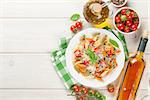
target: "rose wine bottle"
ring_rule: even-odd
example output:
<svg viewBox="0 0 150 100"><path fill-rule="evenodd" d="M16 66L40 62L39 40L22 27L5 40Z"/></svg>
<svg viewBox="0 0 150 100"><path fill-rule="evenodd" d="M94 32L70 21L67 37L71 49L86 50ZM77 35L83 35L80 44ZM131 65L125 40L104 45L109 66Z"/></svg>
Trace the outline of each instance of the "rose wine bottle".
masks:
<svg viewBox="0 0 150 100"><path fill-rule="evenodd" d="M125 74L124 79L121 86L119 91L118 100L135 100L136 93L138 89L140 82L145 66L144 59L143 61L143 56L147 42L148 42L148 33L144 32L142 38L141 38L139 46L137 52L135 56L129 58L126 71Z"/></svg>

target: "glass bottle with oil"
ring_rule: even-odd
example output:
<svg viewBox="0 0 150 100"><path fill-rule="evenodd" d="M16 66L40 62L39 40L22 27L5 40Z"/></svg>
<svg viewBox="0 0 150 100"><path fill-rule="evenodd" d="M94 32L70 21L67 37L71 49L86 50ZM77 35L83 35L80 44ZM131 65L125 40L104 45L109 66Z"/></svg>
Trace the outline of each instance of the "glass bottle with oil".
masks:
<svg viewBox="0 0 150 100"><path fill-rule="evenodd" d="M146 45L148 41L148 33L144 32L142 38L141 38L139 46L137 52L135 56L129 58L129 62L128 62L126 71L122 85L119 92L118 99L119 100L135 100L136 94L137 91L140 83L140 81L142 77L143 72L145 67L145 63L143 59L143 55L145 50Z"/></svg>

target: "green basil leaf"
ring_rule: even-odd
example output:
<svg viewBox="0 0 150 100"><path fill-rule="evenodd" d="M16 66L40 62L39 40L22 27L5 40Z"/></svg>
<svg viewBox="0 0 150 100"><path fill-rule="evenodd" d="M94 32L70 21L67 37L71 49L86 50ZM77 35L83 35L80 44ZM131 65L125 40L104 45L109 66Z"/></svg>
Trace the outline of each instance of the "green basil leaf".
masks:
<svg viewBox="0 0 150 100"><path fill-rule="evenodd" d="M88 57L89 55L90 60L92 63L92 64L96 62L98 58L98 56L96 56L94 52L89 49L87 51Z"/></svg>
<svg viewBox="0 0 150 100"><path fill-rule="evenodd" d="M77 21L80 17L80 15L78 14L73 14L70 19L73 21Z"/></svg>
<svg viewBox="0 0 150 100"><path fill-rule="evenodd" d="M119 47L118 43L114 40L113 39L109 39L109 42L115 46L115 47L119 48Z"/></svg>

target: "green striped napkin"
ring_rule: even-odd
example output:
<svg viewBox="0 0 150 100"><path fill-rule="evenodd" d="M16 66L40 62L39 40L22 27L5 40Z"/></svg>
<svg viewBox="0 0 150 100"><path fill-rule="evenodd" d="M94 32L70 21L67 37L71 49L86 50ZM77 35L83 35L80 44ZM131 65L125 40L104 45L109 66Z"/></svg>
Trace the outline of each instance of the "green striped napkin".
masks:
<svg viewBox="0 0 150 100"><path fill-rule="evenodd" d="M58 74L63 81L65 85L66 88L70 90L70 87L75 84L77 83L72 77L69 73L67 69L66 70L66 65L65 52L68 45L69 41L71 38L61 38L59 48L59 50L52 50L51 53L52 62ZM110 28L106 27L104 28L110 31L122 42L124 49L126 57L126 61L128 58L128 50L126 46L126 42L124 36L122 34L112 30Z"/></svg>

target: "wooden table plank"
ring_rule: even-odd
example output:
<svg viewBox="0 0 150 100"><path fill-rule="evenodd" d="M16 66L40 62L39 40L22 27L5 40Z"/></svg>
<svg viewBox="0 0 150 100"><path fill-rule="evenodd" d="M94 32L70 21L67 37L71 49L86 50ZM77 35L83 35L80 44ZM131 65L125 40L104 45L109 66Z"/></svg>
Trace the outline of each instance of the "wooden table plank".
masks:
<svg viewBox="0 0 150 100"><path fill-rule="evenodd" d="M58 48L58 42L61 37L71 36L71 33L69 28L71 24L74 24L67 18L65 19L0 19L0 52L3 53L16 52L14 53L21 52L34 52L38 53L44 52L44 53L48 52L48 49ZM135 51L138 45L139 41L139 38L138 40L136 39L128 38L127 40L128 46L129 50L133 52L134 51ZM148 19L142 19L142 24L143 30L146 29L150 29L150 28L148 28ZM85 20L84 26L87 26L83 28L86 28L90 27L90 26ZM150 52L150 46L147 46L147 48L146 52Z"/></svg>
<svg viewBox="0 0 150 100"><path fill-rule="evenodd" d="M54 68L51 62L49 54L1 54L0 57L0 88L55 88L63 88L64 90L64 86L63 84L56 73Z"/></svg>
<svg viewBox="0 0 150 100"><path fill-rule="evenodd" d="M13 89L20 88L50 88L54 89L53 88L57 89L60 88L64 89L63 83L61 81L55 71L55 69L54 69L50 59L50 55L48 54L0 54L0 88L15 88ZM150 62L149 64L150 58L150 54L148 53L146 54L145 55L145 60L147 63L145 72L143 78L144 78L142 82L141 89L147 89L148 83L148 70L150 67Z"/></svg>
<svg viewBox="0 0 150 100"><path fill-rule="evenodd" d="M65 17L69 17L74 13L80 13L82 16L83 11L83 7L85 3L85 1L81 1L65 2L29 2L31 1L26 2L22 2L16 1L17 2L8 1L4 1L6 0L2 1L1 0L0 7L0 17L3 18L8 17L6 18L19 17L43 17L45 18L50 17L55 18ZM134 7L134 9L137 9L141 16L144 17L148 17L148 0L143 2L138 2L134 0L128 3L129 6ZM115 8L110 5L110 8L113 9ZM143 8L141 10L141 6L142 4Z"/></svg>
<svg viewBox="0 0 150 100"><path fill-rule="evenodd" d="M0 99L3 100L53 100L51 99L56 100L75 100L75 97L69 95L70 93L65 90L61 89L57 89L53 90L54 89L48 90L39 90L37 89L33 90L35 89L31 90L22 90L18 89L14 90L10 89L6 89L4 90L0 90ZM148 94L147 90L143 90L145 89L139 91L140 93L136 98L136 100L142 100L143 97L148 95ZM108 94L108 96L106 96L106 100L116 100L112 98L113 95L112 94ZM103 93L107 92L107 90L103 90L103 91L100 92Z"/></svg>
<svg viewBox="0 0 150 100"><path fill-rule="evenodd" d="M75 98L71 96L67 96L67 94L70 94L65 90L61 90L57 89L59 90L0 90L0 99L3 100L74 100Z"/></svg>

